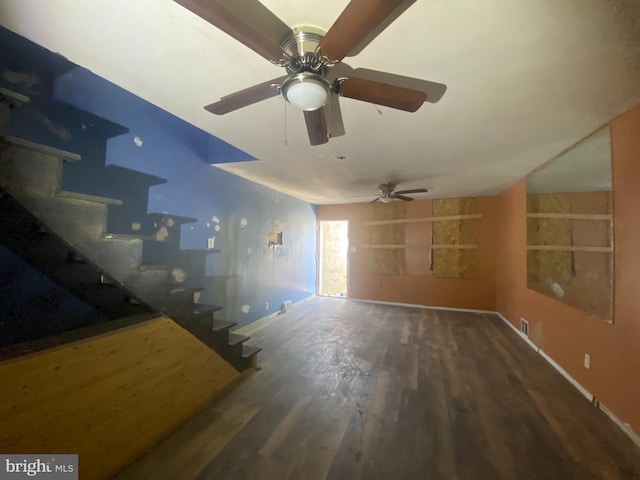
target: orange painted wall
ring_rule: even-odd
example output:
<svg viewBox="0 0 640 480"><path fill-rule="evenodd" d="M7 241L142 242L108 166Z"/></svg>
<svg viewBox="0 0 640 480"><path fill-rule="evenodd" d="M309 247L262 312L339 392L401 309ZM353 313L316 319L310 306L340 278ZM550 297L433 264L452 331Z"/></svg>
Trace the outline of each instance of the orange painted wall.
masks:
<svg viewBox="0 0 640 480"><path fill-rule="evenodd" d="M614 188L615 270L614 325L526 288L526 180L521 181L498 197L501 222L500 251L497 263L497 309L519 328L520 316L529 320L530 338L620 419L630 424L636 434L640 432L640 105L615 119L611 123ZM584 369L583 362L585 353L591 354L591 370Z"/></svg>
<svg viewBox="0 0 640 480"><path fill-rule="evenodd" d="M319 220L349 220L349 244L357 248L357 252L349 254L349 294L350 298L435 306L495 310L496 289L495 266L497 250L495 246L498 241L499 212L499 199L495 197L478 197L477 202L478 212L484 216L477 220L478 266L478 274L476 279L453 279L435 278L431 274L379 275L368 274L367 250L359 247L368 243L368 231L364 223L369 220L369 205L365 203L318 206L317 215ZM432 217L432 200L416 200L406 204L406 218ZM413 257L407 258L408 270L411 271L411 262L424 262L427 267L429 260L428 254L429 250L411 249ZM421 229L414 226L406 232L411 231L420 236Z"/></svg>

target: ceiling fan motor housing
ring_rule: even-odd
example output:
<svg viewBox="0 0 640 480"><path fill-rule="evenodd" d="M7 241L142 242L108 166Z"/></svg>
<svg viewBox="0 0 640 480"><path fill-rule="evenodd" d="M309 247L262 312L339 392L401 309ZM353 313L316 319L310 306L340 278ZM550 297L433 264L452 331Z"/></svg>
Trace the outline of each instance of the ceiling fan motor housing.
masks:
<svg viewBox="0 0 640 480"><path fill-rule="evenodd" d="M308 26L293 27L291 32L281 41L281 48L285 55L287 60L285 66L289 74L294 74L304 72L311 72L323 76L327 70L327 61L318 54L318 48L320 43L326 32L318 27Z"/></svg>
<svg viewBox="0 0 640 480"><path fill-rule="evenodd" d="M331 86L325 77L328 68L327 61L319 55L318 46L324 35L324 31L314 27L300 27L295 29L283 39L281 46L286 58L285 67L290 76L283 83L281 88L282 94L287 101L304 111L313 111L319 109L327 103L331 94Z"/></svg>

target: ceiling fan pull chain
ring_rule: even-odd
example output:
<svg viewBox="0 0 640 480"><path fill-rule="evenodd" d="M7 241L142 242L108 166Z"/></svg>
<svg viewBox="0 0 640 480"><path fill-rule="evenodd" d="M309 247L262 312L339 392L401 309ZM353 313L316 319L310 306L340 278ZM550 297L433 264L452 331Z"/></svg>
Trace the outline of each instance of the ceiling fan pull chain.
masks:
<svg viewBox="0 0 640 480"><path fill-rule="evenodd" d="M288 146L287 135L287 102L285 101L283 102L284 106L284 140L283 142L284 146Z"/></svg>

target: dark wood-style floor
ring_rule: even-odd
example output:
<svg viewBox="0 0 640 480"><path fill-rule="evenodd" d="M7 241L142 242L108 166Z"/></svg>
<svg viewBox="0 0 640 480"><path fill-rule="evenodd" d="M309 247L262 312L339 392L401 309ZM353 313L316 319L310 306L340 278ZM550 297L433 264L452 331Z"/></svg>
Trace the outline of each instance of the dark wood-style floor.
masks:
<svg viewBox="0 0 640 480"><path fill-rule="evenodd" d="M261 368L120 474L119 479L341 479L466 479L475 480L498 479L640 479L640 449L495 316L470 313L378 305L333 298L315 298L298 305L285 315L259 322L244 329L263 350L260 358Z"/></svg>

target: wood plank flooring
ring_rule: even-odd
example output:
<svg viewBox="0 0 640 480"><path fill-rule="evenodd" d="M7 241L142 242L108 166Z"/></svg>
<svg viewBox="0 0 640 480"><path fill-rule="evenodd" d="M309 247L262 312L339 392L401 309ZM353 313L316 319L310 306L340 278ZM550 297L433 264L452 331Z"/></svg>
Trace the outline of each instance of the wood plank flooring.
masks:
<svg viewBox="0 0 640 480"><path fill-rule="evenodd" d="M227 480L324 479L348 480L403 479L519 479L640 479L640 449L495 316L480 314L371 304L341 299L317 297L294 307L289 313L246 326L241 333L251 335L253 344L262 347L261 368L121 473L118 479L223 479Z"/></svg>

